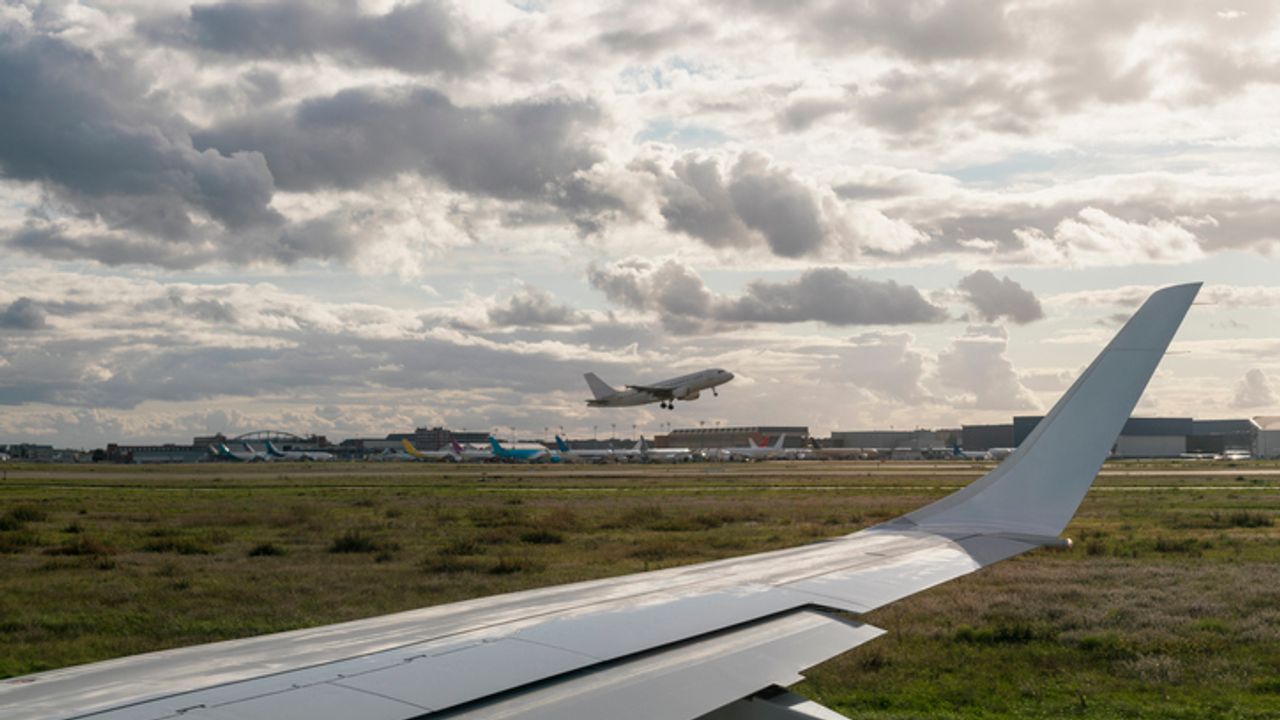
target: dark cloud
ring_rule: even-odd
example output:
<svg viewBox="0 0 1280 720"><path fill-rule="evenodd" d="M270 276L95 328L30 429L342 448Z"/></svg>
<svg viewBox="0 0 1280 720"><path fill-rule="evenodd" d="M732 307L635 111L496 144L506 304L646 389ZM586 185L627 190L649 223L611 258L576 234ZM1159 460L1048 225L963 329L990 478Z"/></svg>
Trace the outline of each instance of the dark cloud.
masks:
<svg viewBox="0 0 1280 720"><path fill-rule="evenodd" d="M593 217L598 212L622 207L616 199L595 189L580 175L602 159L602 154L585 136L600 120L600 112L593 102L568 99L529 100L488 107L460 107L436 90L418 87L395 89L361 88L343 90L333 96L309 99L293 109L272 111L238 119L196 134L197 144L227 153L246 152L261 153L280 188L301 193L329 188L353 189L406 172L438 179L453 189L505 200L548 203L573 216Z"/></svg>
<svg viewBox="0 0 1280 720"><path fill-rule="evenodd" d="M677 46L692 38L705 38L713 33L714 28L704 22L683 22L656 29L638 29L633 27L621 28L604 32L598 35L596 41L611 52L634 56L649 56Z"/></svg>
<svg viewBox="0 0 1280 720"><path fill-rule="evenodd" d="M669 175L663 179L661 212L668 229L690 235L713 247L747 247L761 238L777 256L798 257L814 252L822 245L825 235L819 203L812 190L787 170L771 163L761 155L744 152L727 172L722 172L718 159L691 154L676 160Z"/></svg>
<svg viewBox="0 0 1280 720"><path fill-rule="evenodd" d="M0 38L0 96L6 97L5 112L0 113L0 170L10 179L40 183L46 191L43 205L29 211L27 223L3 240L12 247L53 259L92 259L109 265L150 264L171 268L188 268L216 261L242 263L265 259L291 263L304 258L348 258L353 253L352 240L338 219L327 217L292 225L270 205L276 185L262 153L241 149L227 153L193 146L187 122L163 109L126 62L105 60L53 38L9 33ZM74 231L75 221L93 223L93 231Z"/></svg>
<svg viewBox="0 0 1280 720"><path fill-rule="evenodd" d="M772 0L754 0L750 4L775 19L795 25L807 37L829 50L847 53L852 49L881 49L912 59L930 61L999 56L1020 46L1023 41L1010 27L1006 19L1006 3L986 0L906 0L886 3L854 3L825 0L795 3Z"/></svg>
<svg viewBox="0 0 1280 720"><path fill-rule="evenodd" d="M19 330L37 330L47 327L44 311L30 297L21 297L9 304L7 308L0 312L0 328Z"/></svg>
<svg viewBox="0 0 1280 720"><path fill-rule="evenodd" d="M695 333L759 323L796 323L814 321L836 326L928 323L946 320L945 311L927 301L916 288L891 281L876 281L853 276L838 268L820 268L807 271L791 282L753 281L739 296L725 296L712 293L693 270L672 259L657 266L644 260L630 259L608 266L592 265L588 272L588 282L614 302L632 309L656 312L669 330L680 333Z"/></svg>
<svg viewBox="0 0 1280 720"><path fill-rule="evenodd" d="M848 110L850 104L848 100L839 98L802 98L788 102L779 115L779 127L786 132L802 132L808 129L822 118Z"/></svg>
<svg viewBox="0 0 1280 720"><path fill-rule="evenodd" d="M505 304L492 307L488 310L488 320L495 326L520 326L524 327L575 324L583 321L583 315L567 305L557 304L550 293L542 289L526 285L510 297Z"/></svg>
<svg viewBox="0 0 1280 720"><path fill-rule="evenodd" d="M197 49L236 60L248 58L302 60L325 56L352 65L389 67L409 73L444 73L458 76L481 68L492 48L492 41L478 35L445 3L426 0L399 4L383 15L363 14L356 3L339 1L281 0L264 3L228 2L193 6L187 16L145 23L142 32L166 44Z"/></svg>
<svg viewBox="0 0 1280 720"><path fill-rule="evenodd" d="M916 288L889 281L878 281L852 276L839 268L817 268L805 272L794 281L774 283L758 280L749 284L742 295L726 302L717 310L716 316L725 321L784 323L816 321L838 326L853 325L887 325L941 322L947 318L944 311L926 300Z"/></svg>
<svg viewBox="0 0 1280 720"><path fill-rule="evenodd" d="M1009 277L999 278L989 271L979 270L961 279L958 286L966 302L973 306L981 319L987 322L993 322L1001 318L1006 318L1014 323L1023 324L1042 319L1044 315L1040 302L1034 294Z"/></svg>
<svg viewBox="0 0 1280 720"><path fill-rule="evenodd" d="M203 213L232 230L280 220L268 206L274 188L263 157L252 152L227 155L194 149L182 122L154 106L127 68L102 65L90 54L47 36L23 37L11 32L0 37L0 96L6 97L5 112L0 114L0 167L10 179L51 183L82 210L96 213L111 225L184 239L193 236L192 212Z"/></svg>

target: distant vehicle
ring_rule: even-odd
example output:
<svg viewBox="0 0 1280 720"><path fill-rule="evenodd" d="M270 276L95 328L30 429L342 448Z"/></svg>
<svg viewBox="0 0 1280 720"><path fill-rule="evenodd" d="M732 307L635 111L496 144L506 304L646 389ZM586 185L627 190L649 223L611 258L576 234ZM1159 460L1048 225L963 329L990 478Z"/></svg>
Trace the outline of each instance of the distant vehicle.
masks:
<svg viewBox="0 0 1280 720"><path fill-rule="evenodd" d="M617 390L606 383L593 373L587 372L584 376L594 396L586 403L591 407L617 407L642 405L657 402L664 408L673 409L676 400L689 401L697 399L702 391L710 389L714 395L719 395L715 388L734 379L733 373L720 369L709 369L646 385L626 385L624 390Z"/></svg>
<svg viewBox="0 0 1280 720"><path fill-rule="evenodd" d="M425 451L418 450L408 439L402 438L401 442L405 452L414 459L431 461L454 462L461 462L463 459L460 452L451 447L449 450Z"/></svg>
<svg viewBox="0 0 1280 720"><path fill-rule="evenodd" d="M752 438L748 438L748 447L725 448L721 450L721 455L725 458L731 460L752 460L775 459L784 457L786 453L783 447L787 433L781 433L773 443L767 446L761 446Z"/></svg>
<svg viewBox="0 0 1280 720"><path fill-rule="evenodd" d="M1248 460L1252 458L1252 453L1247 450L1227 450L1221 455L1221 459L1231 461Z"/></svg>
<svg viewBox="0 0 1280 720"><path fill-rule="evenodd" d="M497 439L490 435L489 440L492 452L492 457L500 460L520 462L560 462L559 454L553 454L544 447L540 446L515 444L511 447L503 447Z"/></svg>
<svg viewBox="0 0 1280 720"><path fill-rule="evenodd" d="M0 462L6 462L10 460L11 456L5 453L0 453Z"/></svg>
<svg viewBox="0 0 1280 720"><path fill-rule="evenodd" d="M336 457L331 453L320 451L280 451L269 439L266 444L268 459L276 460L299 461L332 461Z"/></svg>
<svg viewBox="0 0 1280 720"><path fill-rule="evenodd" d="M991 459L997 461L1002 461L1014 452L1017 448L1013 447L998 447L996 448L990 448L987 452Z"/></svg>

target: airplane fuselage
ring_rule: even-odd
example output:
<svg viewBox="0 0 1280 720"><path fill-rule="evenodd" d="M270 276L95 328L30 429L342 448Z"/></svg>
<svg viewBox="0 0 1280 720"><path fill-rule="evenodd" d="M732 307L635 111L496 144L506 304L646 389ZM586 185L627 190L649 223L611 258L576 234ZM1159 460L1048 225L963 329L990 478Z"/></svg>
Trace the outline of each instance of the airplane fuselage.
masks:
<svg viewBox="0 0 1280 720"><path fill-rule="evenodd" d="M734 379L734 374L722 369L709 369L645 385L628 385L624 390L586 401L590 407L622 407L643 405L654 403L673 404L677 400L688 401L697 399L704 390L713 389Z"/></svg>

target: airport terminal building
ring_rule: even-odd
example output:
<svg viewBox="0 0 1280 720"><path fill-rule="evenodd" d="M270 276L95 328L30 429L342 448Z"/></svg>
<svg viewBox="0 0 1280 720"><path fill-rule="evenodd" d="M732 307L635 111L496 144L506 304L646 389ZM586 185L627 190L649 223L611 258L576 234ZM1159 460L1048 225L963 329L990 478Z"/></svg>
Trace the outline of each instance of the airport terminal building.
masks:
<svg viewBox="0 0 1280 720"><path fill-rule="evenodd" d="M757 444L764 445L774 442L779 435L785 434L784 448L802 448L808 446L809 432L808 426L752 426L748 427L726 427L674 429L668 435L655 438L654 447L675 447L693 450L745 447L749 446L749 440L754 440Z"/></svg>

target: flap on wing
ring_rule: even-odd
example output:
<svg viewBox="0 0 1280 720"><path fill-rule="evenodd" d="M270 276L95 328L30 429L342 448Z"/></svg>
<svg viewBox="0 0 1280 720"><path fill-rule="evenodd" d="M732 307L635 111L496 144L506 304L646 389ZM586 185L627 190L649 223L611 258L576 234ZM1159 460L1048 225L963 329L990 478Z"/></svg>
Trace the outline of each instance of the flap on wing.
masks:
<svg viewBox="0 0 1280 720"><path fill-rule="evenodd" d="M798 669L810 667L881 635L882 629L816 611L805 610L786 614L696 640L591 668L556 682L535 686L525 691L513 693L499 701L475 705L445 716L456 720L501 720L518 717L522 720L562 720L566 718L609 718L613 720L692 719L772 685L789 685L799 680Z"/></svg>
<svg viewBox="0 0 1280 720"><path fill-rule="evenodd" d="M662 397L672 397L674 392L673 388L651 386L633 385L626 385L628 389L645 392Z"/></svg>

